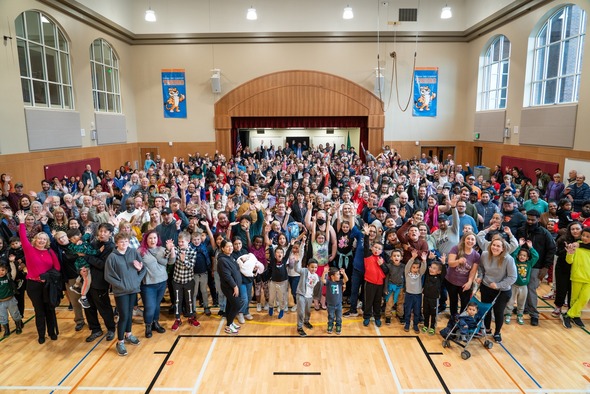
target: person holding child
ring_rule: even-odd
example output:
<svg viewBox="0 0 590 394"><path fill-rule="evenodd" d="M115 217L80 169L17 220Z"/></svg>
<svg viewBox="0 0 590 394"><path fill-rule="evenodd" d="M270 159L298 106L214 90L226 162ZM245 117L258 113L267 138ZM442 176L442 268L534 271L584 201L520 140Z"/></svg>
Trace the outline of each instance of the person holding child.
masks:
<svg viewBox="0 0 590 394"><path fill-rule="evenodd" d="M76 253L78 256L75 261L75 268L79 275L76 279L74 284L70 286L70 290L80 295L78 301L84 309L90 308L90 304L86 297L88 293L92 279L88 263L84 256L88 255L93 256L98 254L102 250L98 251L93 248L88 241L91 235L88 228L83 237L79 229L69 229L66 233L70 242L67 246L70 252Z"/></svg>

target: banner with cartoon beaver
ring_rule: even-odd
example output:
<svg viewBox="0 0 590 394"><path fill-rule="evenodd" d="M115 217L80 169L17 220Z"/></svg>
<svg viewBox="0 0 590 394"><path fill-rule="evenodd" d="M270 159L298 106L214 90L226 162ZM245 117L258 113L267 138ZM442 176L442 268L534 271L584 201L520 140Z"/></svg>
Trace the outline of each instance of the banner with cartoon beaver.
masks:
<svg viewBox="0 0 590 394"><path fill-rule="evenodd" d="M187 118L186 101L186 94L185 73L185 69L162 69L163 108L165 118Z"/></svg>
<svg viewBox="0 0 590 394"><path fill-rule="evenodd" d="M416 68L414 74L414 95L413 116L424 117L433 117L437 116L438 88L438 67L430 67L428 68Z"/></svg>

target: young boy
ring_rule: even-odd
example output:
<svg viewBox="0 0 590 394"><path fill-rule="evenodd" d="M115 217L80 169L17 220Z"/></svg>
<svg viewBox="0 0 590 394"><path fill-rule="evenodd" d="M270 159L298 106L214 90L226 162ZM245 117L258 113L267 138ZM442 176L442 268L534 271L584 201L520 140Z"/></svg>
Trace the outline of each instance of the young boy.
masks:
<svg viewBox="0 0 590 394"><path fill-rule="evenodd" d="M469 330L474 330L477 326L477 317L478 307L477 303L473 302L469 302L464 312L459 315L458 326L461 340L466 342L469 334Z"/></svg>
<svg viewBox="0 0 590 394"><path fill-rule="evenodd" d="M192 236L187 232L183 231L178 236L178 247L175 247L175 252L176 258L174 264L174 268L172 280L172 286L175 298L175 320L170 330L177 331L182 322L180 318L184 301L187 301L188 324L197 328L200 324L195 317L192 293L195 287L194 274L194 266L197 259L197 252L188 245Z"/></svg>
<svg viewBox="0 0 590 394"><path fill-rule="evenodd" d="M10 331L8 317L9 312L16 324L16 334L21 334L23 327L22 317L18 309L17 301L14 296L16 287L13 278L9 276L8 270L8 266L0 263L0 324L4 330L4 339L10 335ZM16 272L15 268L12 272Z"/></svg>
<svg viewBox="0 0 590 394"><path fill-rule="evenodd" d="M422 252L420 261L415 261L418 256L418 251L414 249L411 253L411 258L407 263L405 267L405 289L404 312L404 323L405 321L404 331L409 332L411 318L413 312L413 329L416 334L420 333L418 326L421 312L422 294L422 278L426 270L426 261L428 253L426 252Z"/></svg>
<svg viewBox="0 0 590 394"><path fill-rule="evenodd" d="M75 267L79 274L74 285L69 289L81 295L79 302L83 308L90 308L90 304L86 297L92 280L90 272L90 267L85 257L79 255L75 261ZM95 250L88 241L90 240L91 234L87 232L82 236L79 229L69 229L66 234L70 242L68 245L69 250L74 253L80 253L86 255L97 255L100 251Z"/></svg>
<svg viewBox="0 0 590 394"><path fill-rule="evenodd" d="M431 335L435 334L437 312L439 299L441 295L442 284L445 276L444 269L444 263L446 260L446 256L442 255L441 261L436 260L431 262L425 275L423 287L423 308L424 324L422 331Z"/></svg>
<svg viewBox="0 0 590 394"><path fill-rule="evenodd" d="M309 321L310 317L310 311L316 286L320 280L317 274L318 262L312 258L307 262L307 268L301 268L301 260L296 261L294 271L300 274L300 280L297 289L297 331L299 335L303 337L307 335L302 326L304 326L309 329L313 329L313 327Z"/></svg>
<svg viewBox="0 0 590 394"><path fill-rule="evenodd" d="M284 312L288 307L288 288L289 284L288 279L287 264L292 246L289 246L286 253L281 247L276 247L273 252L271 247L270 260L268 267L270 271L270 280L269 289L270 293L269 300L269 315L272 316L277 298L278 297L278 301L279 309L278 318L282 319Z"/></svg>
<svg viewBox="0 0 590 394"><path fill-rule="evenodd" d="M10 246L6 253L8 261L7 266L10 271L14 266L15 270L11 272L11 276L14 276L14 281L16 285L15 296L18 305L18 309L22 317L24 317L25 296L26 290L26 276L27 272L26 267L26 261L21 242L19 237L11 237L9 241Z"/></svg>
<svg viewBox="0 0 590 394"><path fill-rule="evenodd" d="M519 241L520 246L512 254L516 264L517 272L517 280L512 286L512 295L505 309L504 314L505 323L510 324L512 311L515 301L517 304L517 322L520 326L524 324L523 313L527 298L528 290L527 286L529 282L533 266L535 265L539 258L539 254L532 246L532 241L521 238ZM528 248L522 248L526 244Z"/></svg>
<svg viewBox="0 0 590 394"><path fill-rule="evenodd" d="M403 291L404 275L404 267L402 263L403 252L399 249L394 249L391 253L391 260L387 264L388 270L389 270L386 281L386 286L384 290L386 304L385 313L385 321L386 325L390 325L394 307L397 306L397 314L401 319L403 311L402 305L399 305L398 302L400 295Z"/></svg>
<svg viewBox="0 0 590 394"><path fill-rule="evenodd" d="M207 288L208 284L208 272L211 267L211 262L206 244L203 241L203 231L200 229L196 229L191 236L191 246L196 254L195 264L193 269L194 275L195 287L193 292L192 302L196 309L196 300L200 290L202 304L203 306L205 315L210 317L211 313L209 306L208 301L209 296Z"/></svg>
<svg viewBox="0 0 590 394"><path fill-rule="evenodd" d="M334 320L336 323L336 334L340 336L342 327L342 302L343 286L348 280L346 273L344 268L330 267L329 271L324 271L322 278L322 282L326 288L326 299L328 314L328 320L327 333L332 334L334 326Z"/></svg>
<svg viewBox="0 0 590 394"><path fill-rule="evenodd" d="M363 305L363 324L366 328L369 325L371 316L373 316L377 327L381 327L381 302L384 290L384 280L388 272L388 268L382 256L383 252L383 244L377 241L370 246L369 233L369 226L365 226L363 233L365 234L364 241L364 265L365 271L364 275L365 283L365 301Z"/></svg>

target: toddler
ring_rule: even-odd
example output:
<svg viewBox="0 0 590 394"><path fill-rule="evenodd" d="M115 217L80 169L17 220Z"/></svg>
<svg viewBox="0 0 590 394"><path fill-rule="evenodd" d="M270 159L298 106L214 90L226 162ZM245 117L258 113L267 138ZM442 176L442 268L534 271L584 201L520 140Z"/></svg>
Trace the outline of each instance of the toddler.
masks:
<svg viewBox="0 0 590 394"><path fill-rule="evenodd" d="M23 327L22 317L18 309L17 301L14 296L16 285L13 277L10 277L8 270L8 266L0 263L0 323L4 330L4 339L10 335L10 331L8 317L9 312L16 324L16 334L21 334ZM17 272L14 268L13 272Z"/></svg>
<svg viewBox="0 0 590 394"><path fill-rule="evenodd" d="M90 308L90 304L87 298L87 294L92 280L88 262L84 256L80 256L80 254L89 255L97 255L99 252L90 245L89 240L91 236L90 232L86 232L83 237L79 229L69 229L66 233L69 240L68 249L72 252L78 254L78 257L75 261L75 267L79 274L74 285L69 288L74 292L81 295L79 302L83 308ZM105 247L103 246L100 251Z"/></svg>
<svg viewBox="0 0 590 394"><path fill-rule="evenodd" d="M322 278L322 282L326 289L326 300L328 311L328 320L327 333L332 334L334 327L334 320L336 324L336 334L340 336L342 327L342 302L343 286L348 280L346 273L344 268L330 267L329 271L324 271Z"/></svg>
<svg viewBox="0 0 590 394"><path fill-rule="evenodd" d="M523 237L519 241L520 246L511 254L516 263L517 275L516 281L512 286L512 294L504 313L505 323L510 325L512 311L515 301L517 304L517 322L520 326L524 324L523 316L524 308L526 303L528 291L528 285L533 267L539 259L539 253L532 247L532 243L530 240L526 241ZM529 248L522 248L526 244Z"/></svg>
<svg viewBox="0 0 590 394"><path fill-rule="evenodd" d="M470 330L473 330L477 328L477 317L478 307L477 303L473 302L469 302L465 310L459 315L458 326L461 340L466 342Z"/></svg>

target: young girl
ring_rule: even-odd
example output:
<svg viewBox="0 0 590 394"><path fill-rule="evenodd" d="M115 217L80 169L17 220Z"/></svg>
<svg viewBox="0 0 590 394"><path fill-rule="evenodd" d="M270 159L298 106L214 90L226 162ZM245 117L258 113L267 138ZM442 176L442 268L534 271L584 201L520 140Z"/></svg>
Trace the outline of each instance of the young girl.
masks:
<svg viewBox="0 0 590 394"><path fill-rule="evenodd" d="M257 313L262 311L262 294L263 292L265 301L264 310L269 311L269 282L268 273L261 273L263 274L255 276L255 295L257 302ZM257 259L265 268L265 272L266 272L267 266L266 249L265 249L262 236L258 235L250 242L249 232L248 234L248 252L253 254Z"/></svg>
<svg viewBox="0 0 590 394"><path fill-rule="evenodd" d="M539 254L532 246L532 240L525 241L523 237L519 241L520 246L512 255L515 261L517 272L517 280L512 286L512 295L507 305L504 313L505 323L509 324L511 320L511 316L514 303L517 302L517 321L519 325L524 325L523 314L528 292L527 286L529 282L532 268L535 265L539 258ZM527 248L523 248L526 242Z"/></svg>
<svg viewBox="0 0 590 394"><path fill-rule="evenodd" d="M291 251L289 255L288 266L288 270L289 284L294 303L290 310L295 313L297 310L297 298L296 294L298 285L300 280L300 274L296 272L294 268L298 262L301 263L304 254L303 252L305 249L305 241L306 237L302 234L298 239L302 239L300 243L297 239L293 245Z"/></svg>
<svg viewBox="0 0 590 394"><path fill-rule="evenodd" d="M320 278L323 274L324 269L328 266L330 254L328 241L325 235L330 233L330 217L328 216L326 220L326 232L316 232L316 216L312 220L311 232L312 244L312 255L318 265L317 273ZM325 294L322 288L320 299L321 308L325 310L327 307L325 303ZM314 298L315 309L319 311L318 300Z"/></svg>
<svg viewBox="0 0 590 394"><path fill-rule="evenodd" d="M565 328L571 328L571 321L579 327L584 328L585 326L581 319L581 315L582 311L590 299L590 227L585 227L582 231L580 243L567 244L567 249L566 262L571 265L571 279L572 283L570 303L570 308L567 313L560 315Z"/></svg>
<svg viewBox="0 0 590 394"><path fill-rule="evenodd" d="M268 267L270 271L269 298L269 302L270 306L269 311L269 315L272 316L277 298L278 296L278 301L279 309L278 318L282 319L284 312L288 306L288 279L287 264L291 248L290 246L286 252L279 246L270 252L270 261Z"/></svg>

